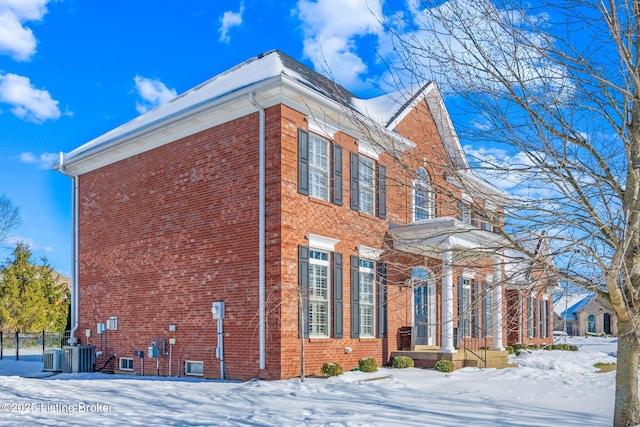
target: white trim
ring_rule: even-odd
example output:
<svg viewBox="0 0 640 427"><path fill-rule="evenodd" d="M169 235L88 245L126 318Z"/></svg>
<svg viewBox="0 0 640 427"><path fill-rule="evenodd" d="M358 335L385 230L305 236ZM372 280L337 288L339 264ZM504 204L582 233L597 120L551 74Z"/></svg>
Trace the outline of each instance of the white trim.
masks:
<svg viewBox="0 0 640 427"><path fill-rule="evenodd" d="M357 142L358 150L358 154L362 154L375 160L379 160L379 154L375 147L369 142L364 140L360 140Z"/></svg>
<svg viewBox="0 0 640 427"><path fill-rule="evenodd" d="M461 201L468 203L474 204L472 203L474 202L472 197L472 196L464 192L463 191L461 194Z"/></svg>
<svg viewBox="0 0 640 427"><path fill-rule="evenodd" d="M462 276L464 279L468 279L475 280L476 272L477 271L472 270L464 269L462 275Z"/></svg>
<svg viewBox="0 0 640 427"><path fill-rule="evenodd" d="M380 257L385 251L381 249L377 249L370 247L362 245L357 246L359 256L364 259L372 260L375 261L379 261Z"/></svg>
<svg viewBox="0 0 640 427"><path fill-rule="evenodd" d="M307 234L306 236L308 240L310 248L328 251L332 253L335 249L335 245L341 241L339 240L330 238L322 236L311 234Z"/></svg>
<svg viewBox="0 0 640 427"><path fill-rule="evenodd" d="M308 128L309 131L329 139L333 140L336 134L339 130L338 128L318 119L313 116L309 115L307 116Z"/></svg>

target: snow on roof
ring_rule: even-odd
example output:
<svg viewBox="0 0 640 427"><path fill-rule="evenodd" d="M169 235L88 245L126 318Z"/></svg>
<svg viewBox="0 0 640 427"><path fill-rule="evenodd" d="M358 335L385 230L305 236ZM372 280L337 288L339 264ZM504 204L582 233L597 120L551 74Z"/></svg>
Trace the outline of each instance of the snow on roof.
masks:
<svg viewBox="0 0 640 427"><path fill-rule="evenodd" d="M231 93L239 89L281 74L285 68L279 55L273 55L269 53L248 60L224 72L201 84L174 98L168 102L100 136L68 153L67 157L72 158L77 154L98 146L104 143L115 140L137 130L141 129L180 113L187 111L205 103L221 97L226 94Z"/></svg>
<svg viewBox="0 0 640 427"><path fill-rule="evenodd" d="M572 320L576 319L576 313L586 306L591 301L594 296L593 294L577 293L564 294L563 293L554 300L554 312L560 317Z"/></svg>

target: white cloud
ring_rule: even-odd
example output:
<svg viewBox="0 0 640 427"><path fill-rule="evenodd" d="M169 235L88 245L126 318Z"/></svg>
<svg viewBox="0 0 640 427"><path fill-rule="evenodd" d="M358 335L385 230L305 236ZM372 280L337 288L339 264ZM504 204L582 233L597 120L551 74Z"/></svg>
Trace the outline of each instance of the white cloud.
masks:
<svg viewBox="0 0 640 427"><path fill-rule="evenodd" d="M243 21L244 5L245 4L241 4L239 12L226 11L220 19L221 25L219 29L220 34L219 41L228 43L230 41L230 37L228 33L231 28L241 25Z"/></svg>
<svg viewBox="0 0 640 427"><path fill-rule="evenodd" d="M136 102L136 110L141 114L167 102L177 96L177 92L173 89L169 89L160 81L139 76L135 76L134 79L138 95L142 98L142 102Z"/></svg>
<svg viewBox="0 0 640 427"><path fill-rule="evenodd" d="M12 106L11 110L13 114L22 119L38 123L42 123L46 120L59 118L61 113L58 107L58 101L52 99L48 91L35 88L31 83L29 78L9 73L5 74L0 74L0 102L8 104Z"/></svg>
<svg viewBox="0 0 640 427"><path fill-rule="evenodd" d="M6 238L3 243L13 249L19 243L23 243L29 246L32 253L36 251L41 252L54 252L55 250L52 246L45 246L38 244L32 239L27 237L14 235Z"/></svg>
<svg viewBox="0 0 640 427"><path fill-rule="evenodd" d="M315 69L328 73L342 85L353 88L362 85L362 76L368 71L368 67L358 53L358 47L357 38L365 36L377 36L380 31L380 23L383 19L381 0L300 0L297 5L297 14L302 22L304 34L303 47L304 55L312 61Z"/></svg>
<svg viewBox="0 0 640 427"><path fill-rule="evenodd" d="M57 160L58 160L59 154L55 153L43 153L38 156L33 153L29 152L22 152L19 157L21 162L27 164L32 164L36 165L38 169L50 169Z"/></svg>
<svg viewBox="0 0 640 427"><path fill-rule="evenodd" d="M0 0L0 54L6 54L11 56L14 60L21 61L28 61L35 52L37 41L31 29L24 26L24 23L28 21L39 21L47 13L46 4L51 0Z"/></svg>

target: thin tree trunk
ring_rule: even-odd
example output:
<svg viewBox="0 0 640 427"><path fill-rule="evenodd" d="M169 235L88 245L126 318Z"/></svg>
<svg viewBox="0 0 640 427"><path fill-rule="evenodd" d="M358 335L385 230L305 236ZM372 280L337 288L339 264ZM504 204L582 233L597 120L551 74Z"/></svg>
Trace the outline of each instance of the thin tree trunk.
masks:
<svg viewBox="0 0 640 427"><path fill-rule="evenodd" d="M640 352L640 343L635 333L632 321L618 322L618 345L617 352L616 385L614 416L613 423L614 427L621 427L634 426L640 424L640 410L638 396L638 359Z"/></svg>

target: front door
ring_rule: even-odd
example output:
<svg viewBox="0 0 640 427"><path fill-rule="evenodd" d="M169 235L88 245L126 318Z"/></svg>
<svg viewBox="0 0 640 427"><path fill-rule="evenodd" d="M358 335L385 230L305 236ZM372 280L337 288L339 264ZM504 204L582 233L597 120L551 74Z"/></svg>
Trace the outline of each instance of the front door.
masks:
<svg viewBox="0 0 640 427"><path fill-rule="evenodd" d="M414 301L412 339L414 346L432 346L436 345L436 293L435 283L429 280L429 274L426 270L419 268L415 268L412 273L412 278L414 289L413 293Z"/></svg>

